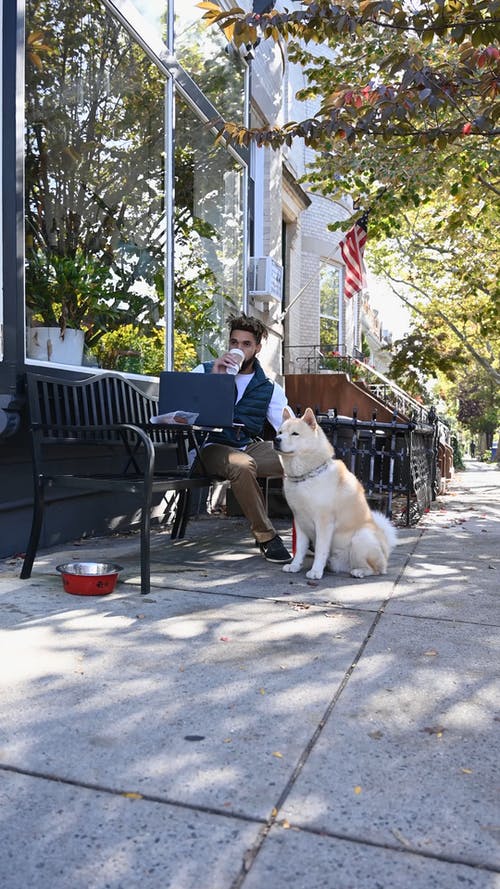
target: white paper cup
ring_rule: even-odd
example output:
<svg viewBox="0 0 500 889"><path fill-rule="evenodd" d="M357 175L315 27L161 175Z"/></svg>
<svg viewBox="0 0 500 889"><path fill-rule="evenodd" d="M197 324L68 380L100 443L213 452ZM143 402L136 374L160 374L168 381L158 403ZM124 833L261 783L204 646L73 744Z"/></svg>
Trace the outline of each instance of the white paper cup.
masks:
<svg viewBox="0 0 500 889"><path fill-rule="evenodd" d="M238 359L238 364L229 366L226 367L226 373L233 375L236 375L240 369L245 356L242 350L236 348L229 350L229 353Z"/></svg>

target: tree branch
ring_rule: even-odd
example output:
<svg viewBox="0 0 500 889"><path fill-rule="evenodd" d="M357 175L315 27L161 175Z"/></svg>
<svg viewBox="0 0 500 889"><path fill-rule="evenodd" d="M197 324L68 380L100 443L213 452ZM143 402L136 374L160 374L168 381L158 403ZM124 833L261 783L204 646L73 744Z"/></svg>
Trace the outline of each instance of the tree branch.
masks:
<svg viewBox="0 0 500 889"><path fill-rule="evenodd" d="M447 316L440 309L434 308L435 312L453 332L461 343L475 360L496 382L500 384L500 371L497 371L490 362L479 353L467 338ZM425 297L428 297L424 290L417 285L409 281L394 278L389 272L383 272L391 283L391 287L395 295L415 312L424 318L427 318L426 313L415 305L394 288L393 283L405 285L414 289Z"/></svg>

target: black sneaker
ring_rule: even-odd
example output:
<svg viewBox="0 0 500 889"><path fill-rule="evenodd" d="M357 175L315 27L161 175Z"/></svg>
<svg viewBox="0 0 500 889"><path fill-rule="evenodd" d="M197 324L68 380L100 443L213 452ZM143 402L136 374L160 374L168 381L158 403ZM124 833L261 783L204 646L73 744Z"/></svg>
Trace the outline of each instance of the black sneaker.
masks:
<svg viewBox="0 0 500 889"><path fill-rule="evenodd" d="M261 551L267 561L284 564L291 561L292 557L284 545L279 535L275 535L272 539L266 542L258 544Z"/></svg>

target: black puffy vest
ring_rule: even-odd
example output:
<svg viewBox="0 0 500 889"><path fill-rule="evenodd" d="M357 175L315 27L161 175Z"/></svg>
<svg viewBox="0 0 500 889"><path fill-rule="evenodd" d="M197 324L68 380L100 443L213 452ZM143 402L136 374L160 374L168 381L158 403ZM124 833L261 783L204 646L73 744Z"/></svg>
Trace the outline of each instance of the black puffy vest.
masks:
<svg viewBox="0 0 500 889"><path fill-rule="evenodd" d="M220 443L239 448L245 447L262 434L264 424L274 388L274 383L265 374L259 362L255 358L254 365L254 375L247 386L242 398L235 406L234 422L244 424L244 429L236 429L226 428L219 433L211 433L208 441ZM214 362L210 361L203 364L206 373L211 373Z"/></svg>

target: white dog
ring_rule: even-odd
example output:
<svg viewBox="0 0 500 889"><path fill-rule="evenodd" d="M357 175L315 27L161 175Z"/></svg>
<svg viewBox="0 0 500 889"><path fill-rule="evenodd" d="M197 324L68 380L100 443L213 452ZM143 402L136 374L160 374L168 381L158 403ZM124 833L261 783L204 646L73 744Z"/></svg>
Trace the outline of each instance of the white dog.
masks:
<svg viewBox="0 0 500 889"><path fill-rule="evenodd" d="M284 494L293 513L296 530L296 550L292 563L284 565L283 570L289 572L299 572L310 545L314 545L314 561L306 577L321 579L326 565L334 572L348 572L358 578L386 573L389 553L396 541L396 532L389 520L381 513L370 511L362 485L340 460L334 459L334 449L317 423L313 411L308 407L301 419L291 418L285 408L283 423L276 436L274 445L284 469Z"/></svg>

